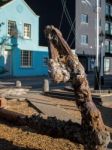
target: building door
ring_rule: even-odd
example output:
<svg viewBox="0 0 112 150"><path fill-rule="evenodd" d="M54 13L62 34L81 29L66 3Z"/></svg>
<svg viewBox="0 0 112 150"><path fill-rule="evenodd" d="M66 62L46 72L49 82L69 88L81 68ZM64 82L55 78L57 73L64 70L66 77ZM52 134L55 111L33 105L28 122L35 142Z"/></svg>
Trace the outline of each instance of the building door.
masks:
<svg viewBox="0 0 112 150"><path fill-rule="evenodd" d="M79 55L79 60L85 69L86 73L88 72L88 59L86 57L80 56Z"/></svg>
<svg viewBox="0 0 112 150"><path fill-rule="evenodd" d="M6 71L7 75L11 75L12 73L12 55L10 54L12 54L11 50L5 50L4 53L4 67L7 72Z"/></svg>

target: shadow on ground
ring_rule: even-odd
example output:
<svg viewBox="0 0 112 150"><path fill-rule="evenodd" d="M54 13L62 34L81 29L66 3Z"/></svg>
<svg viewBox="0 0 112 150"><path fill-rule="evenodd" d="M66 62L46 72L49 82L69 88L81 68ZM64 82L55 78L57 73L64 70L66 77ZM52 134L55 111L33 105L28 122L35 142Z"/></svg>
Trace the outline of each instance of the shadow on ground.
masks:
<svg viewBox="0 0 112 150"><path fill-rule="evenodd" d="M83 135L81 125L77 123L73 123L73 122L69 120L70 121L65 121L57 120L57 118L55 117L48 117L44 119L43 116L38 115L34 115L30 117L21 118L23 119L19 118L18 119L17 121L10 120L10 122L5 120L0 120L0 123L5 124L12 127L15 126L18 128L20 128L24 131L35 133L36 133L49 136L55 138L60 138L67 139L73 142L77 143L82 144L84 143L81 135L82 133ZM100 110L101 108L103 118L110 117L110 111L112 111L112 110L105 107L100 106ZM3 143L8 142L8 145L11 146L11 145L17 150L20 148L18 147L17 147L10 142L6 141L2 141L5 142ZM112 148L112 143L110 143L108 148ZM106 119L106 126L108 123L108 119ZM21 148L23 150L31 150L29 149ZM104 112L107 111L107 113ZM1 141L0 145L2 143ZM4 150L6 149L1 149ZM9 148L8 150L10 150ZM86 148L85 150L87 150Z"/></svg>
<svg viewBox="0 0 112 150"><path fill-rule="evenodd" d="M23 147L14 145L13 142L9 141L5 139L0 139L0 150L42 150L40 149L34 149L33 147L33 149L26 147L27 148Z"/></svg>

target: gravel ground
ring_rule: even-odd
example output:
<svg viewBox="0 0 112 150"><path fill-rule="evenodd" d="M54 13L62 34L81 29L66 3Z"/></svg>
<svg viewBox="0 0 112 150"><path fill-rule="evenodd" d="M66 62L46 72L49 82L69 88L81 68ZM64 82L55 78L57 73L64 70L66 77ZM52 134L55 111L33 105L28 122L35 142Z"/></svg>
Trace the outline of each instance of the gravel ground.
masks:
<svg viewBox="0 0 112 150"><path fill-rule="evenodd" d="M4 121L0 120L0 150L84 150L84 149L83 145L76 143L70 141L70 140L62 138L54 138L44 133L45 134L38 132L38 133L33 129L27 126L16 126L8 123ZM61 100L55 98L51 98L37 93L29 93L28 96L29 98L33 98L38 100L38 101L46 103L46 104L51 103L58 106L66 109L70 114L70 115L74 115L77 120L80 120L81 118L80 113L76 108L73 101L69 101L61 99ZM8 99L8 104L7 109L20 113L21 113L25 115L30 116L34 114L38 115L39 114L27 101L23 101L16 99L10 99L9 101ZM112 121L111 117L112 113L112 105L109 104L109 106L99 106L99 108L102 114L102 116L106 126L108 127L112 135ZM110 144L109 148L112 149L112 145Z"/></svg>
<svg viewBox="0 0 112 150"><path fill-rule="evenodd" d="M35 133L34 129L32 129L26 126L15 126L4 121L0 121L0 150L83 150L83 146L79 144L71 142L71 141L65 139L59 138L53 138L49 136L36 133ZM22 102L14 100L10 100L9 102L8 100L8 105L7 109L15 111L30 116L33 114L38 114L35 109L34 109L26 102Z"/></svg>
<svg viewBox="0 0 112 150"><path fill-rule="evenodd" d="M27 127L20 127L22 128L15 127L11 127L8 125L0 124L0 150L13 150L13 149L17 150L21 149L28 150L46 150L83 150L83 147L80 145L73 143L68 140L62 139L55 139L45 135L42 135L34 133L32 132L34 131Z"/></svg>

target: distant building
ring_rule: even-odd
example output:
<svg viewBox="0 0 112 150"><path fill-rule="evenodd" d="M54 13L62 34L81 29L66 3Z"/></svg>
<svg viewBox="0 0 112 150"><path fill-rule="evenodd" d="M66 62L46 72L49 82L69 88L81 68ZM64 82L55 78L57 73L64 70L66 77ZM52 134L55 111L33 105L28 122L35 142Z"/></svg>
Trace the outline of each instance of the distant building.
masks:
<svg viewBox="0 0 112 150"><path fill-rule="evenodd" d="M29 76L46 75L48 69L46 63L47 63L48 55L47 47L40 47L39 44L39 18L27 4L24 0L9 0L2 3L0 1L0 70L1 74L5 69L7 71L6 75L17 76Z"/></svg>
<svg viewBox="0 0 112 150"><path fill-rule="evenodd" d="M24 0L5 0L4 3L0 2L0 73L4 69L8 71L7 74L14 76L32 76L43 75L47 74L48 70L46 63L48 59L48 51L47 47L39 46L39 16L34 13L34 12ZM87 74L94 71L96 55L96 1L92 0L87 0L89 3L85 3L86 0L75 0L75 51L78 55L81 62L85 68ZM100 67L103 66L103 70L105 74L112 74L112 16L112 0L99 0L99 25L100 35L99 33L100 40L100 44L99 61ZM46 22L47 25L47 19Z"/></svg>
<svg viewBox="0 0 112 150"><path fill-rule="evenodd" d="M88 3L84 3L87 1L85 0L75 0L75 16L76 20L75 29L75 44L76 52L78 55L80 60L84 66L85 68L87 73L88 73L94 70L95 61L96 55L96 1L92 0L88 0ZM110 0L99 0L99 24L100 35L99 33L100 41L100 50L99 54L100 54L99 58L99 62L102 66L103 65L104 72L106 74L112 74L112 31L112 1ZM101 58L103 57L103 64L101 62Z"/></svg>

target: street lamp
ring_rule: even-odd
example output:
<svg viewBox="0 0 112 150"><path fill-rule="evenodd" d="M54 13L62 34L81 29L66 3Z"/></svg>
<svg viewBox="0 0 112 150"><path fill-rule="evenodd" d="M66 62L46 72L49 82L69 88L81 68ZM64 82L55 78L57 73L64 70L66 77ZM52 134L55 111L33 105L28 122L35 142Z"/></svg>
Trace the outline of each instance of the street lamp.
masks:
<svg viewBox="0 0 112 150"><path fill-rule="evenodd" d="M96 58L95 71L95 75L94 88L95 90L99 90L100 89L100 85L99 74L99 0L96 0L96 7L97 21L96 34Z"/></svg>
<svg viewBox="0 0 112 150"><path fill-rule="evenodd" d="M105 36L103 32L104 31L101 31L99 37L100 35L100 46L101 44L100 53L100 59L101 57L100 66L100 78L101 76L100 81L101 85L104 85L104 40Z"/></svg>

